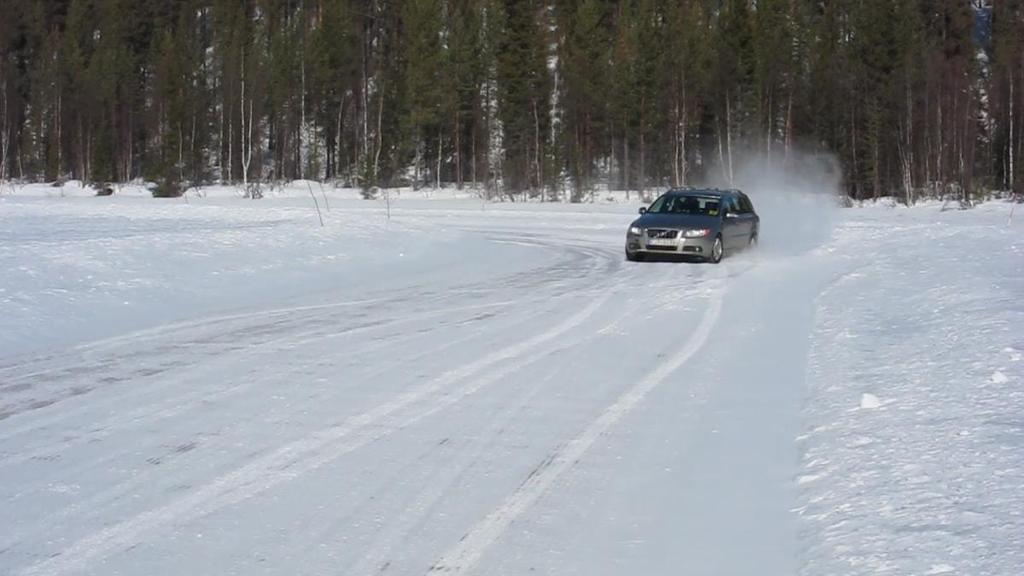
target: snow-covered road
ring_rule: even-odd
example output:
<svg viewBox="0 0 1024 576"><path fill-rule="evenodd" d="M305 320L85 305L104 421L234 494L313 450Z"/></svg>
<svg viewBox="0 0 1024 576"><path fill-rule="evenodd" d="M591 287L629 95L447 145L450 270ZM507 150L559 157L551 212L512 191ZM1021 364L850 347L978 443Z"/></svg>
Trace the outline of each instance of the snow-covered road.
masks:
<svg viewBox="0 0 1024 576"><path fill-rule="evenodd" d="M635 206L482 205L471 202L396 202L390 223L379 204L338 201L321 230L307 205L294 202L0 199L0 573L28 575L564 574L813 575L828 574L1012 574L1024 571L1024 393L1024 226L1006 224L1007 206L939 213L938 208L839 210L816 198L761 199L762 248L715 265L624 262L621 239Z"/></svg>

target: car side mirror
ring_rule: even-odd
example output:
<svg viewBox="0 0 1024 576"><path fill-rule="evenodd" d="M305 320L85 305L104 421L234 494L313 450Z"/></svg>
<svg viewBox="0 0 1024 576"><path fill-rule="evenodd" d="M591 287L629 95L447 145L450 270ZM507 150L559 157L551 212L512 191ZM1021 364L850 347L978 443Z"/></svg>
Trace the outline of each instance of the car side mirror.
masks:
<svg viewBox="0 0 1024 576"><path fill-rule="evenodd" d="M643 215L647 213L647 208L645 207L640 207L638 213L641 215Z"/></svg>

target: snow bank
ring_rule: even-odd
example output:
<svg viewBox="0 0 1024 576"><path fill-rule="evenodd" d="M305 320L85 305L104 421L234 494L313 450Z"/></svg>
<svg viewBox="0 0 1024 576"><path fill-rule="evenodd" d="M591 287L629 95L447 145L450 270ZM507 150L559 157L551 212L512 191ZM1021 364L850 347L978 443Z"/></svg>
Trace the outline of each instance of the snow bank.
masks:
<svg viewBox="0 0 1024 576"><path fill-rule="evenodd" d="M0 196L47 198L77 198L96 197L99 191L95 186L86 184L76 180L70 180L62 183L31 183L23 184L11 181L0 181ZM137 181L132 183L111 185L115 195L127 197L152 197L152 184Z"/></svg>
<svg viewBox="0 0 1024 576"><path fill-rule="evenodd" d="M329 200L364 200L363 191L358 188L343 187L311 180L296 180L286 183L262 184L260 190L264 199L287 199L310 200L311 193L321 200L325 195ZM481 191L466 186L461 190L453 186L447 186L439 189L423 188L416 190L410 187L399 187L379 190L376 200L382 200L387 196L392 200L402 199L451 201L456 200L475 200L481 198ZM240 185L216 184L190 188L184 194L191 198L228 199L241 199L247 197L244 188Z"/></svg>
<svg viewBox="0 0 1024 576"><path fill-rule="evenodd" d="M811 393L806 409L807 428L802 475L815 481L801 484L808 551L803 574L883 575L942 574L1004 575L1021 573L1024 562L1024 367L1018 352L1024 348L1024 223L1006 224L1007 206L993 203L974 210L942 212L935 206L895 210L881 205L847 213L850 218L837 228L831 254L847 262L846 270L820 298L808 374Z"/></svg>

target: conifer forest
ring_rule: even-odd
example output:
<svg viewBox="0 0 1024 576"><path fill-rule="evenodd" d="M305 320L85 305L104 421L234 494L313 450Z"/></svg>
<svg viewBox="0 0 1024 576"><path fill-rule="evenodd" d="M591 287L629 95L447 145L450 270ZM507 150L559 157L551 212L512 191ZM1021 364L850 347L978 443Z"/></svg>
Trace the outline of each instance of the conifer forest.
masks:
<svg viewBox="0 0 1024 576"><path fill-rule="evenodd" d="M154 182L157 195L177 196L187 186L216 182L244 185L302 178L371 190L379 186L474 187L493 195L582 201L597 189L644 190L706 182L731 182L739 159L754 157L785 164L798 155L828 157L837 165L845 193L856 199L893 195L909 202L925 196L961 197L1024 189L1024 0L2 0L0 11L0 181Z"/></svg>

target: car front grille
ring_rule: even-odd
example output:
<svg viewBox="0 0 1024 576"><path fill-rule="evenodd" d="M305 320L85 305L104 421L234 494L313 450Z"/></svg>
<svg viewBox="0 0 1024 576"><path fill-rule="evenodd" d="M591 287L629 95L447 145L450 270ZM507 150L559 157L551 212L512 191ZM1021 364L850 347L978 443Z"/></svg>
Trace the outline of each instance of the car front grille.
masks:
<svg viewBox="0 0 1024 576"><path fill-rule="evenodd" d="M678 230L662 229L648 229L647 234L648 238L670 239L674 239L678 237L679 232Z"/></svg>

